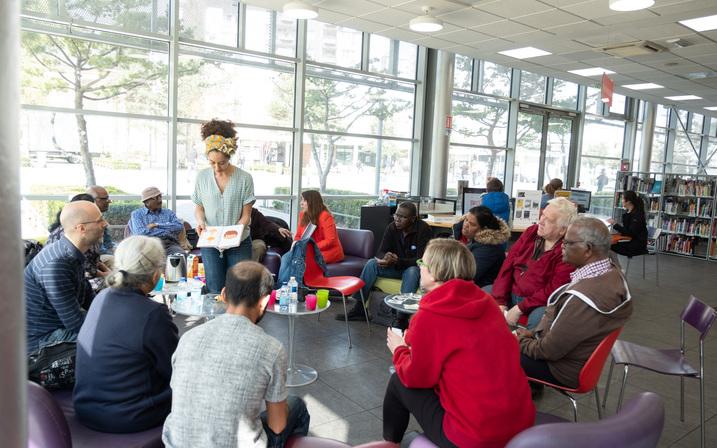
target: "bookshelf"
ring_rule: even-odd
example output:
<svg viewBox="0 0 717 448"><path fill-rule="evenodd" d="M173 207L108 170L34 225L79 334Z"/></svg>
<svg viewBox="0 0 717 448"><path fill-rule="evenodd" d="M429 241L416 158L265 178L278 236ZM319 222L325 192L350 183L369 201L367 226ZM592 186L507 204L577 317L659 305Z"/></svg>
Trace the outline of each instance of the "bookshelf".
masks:
<svg viewBox="0 0 717 448"><path fill-rule="evenodd" d="M632 190L639 194L645 204L648 226L661 228L661 234L656 246L659 252L663 253L717 261L717 223L715 217L715 189L717 182L717 176L651 173L645 172L619 172L617 178L613 217L619 223L624 212L622 206L622 191Z"/></svg>

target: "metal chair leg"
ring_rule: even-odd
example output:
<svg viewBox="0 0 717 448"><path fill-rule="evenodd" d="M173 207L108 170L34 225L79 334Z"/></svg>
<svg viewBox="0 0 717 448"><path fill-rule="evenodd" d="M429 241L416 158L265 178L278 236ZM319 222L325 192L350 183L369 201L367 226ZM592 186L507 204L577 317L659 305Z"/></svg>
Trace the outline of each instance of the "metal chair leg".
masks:
<svg viewBox="0 0 717 448"><path fill-rule="evenodd" d="M360 291L360 295L363 307L369 332L369 335L371 335L371 326L369 318L366 300L365 300L362 289Z"/></svg>
<svg viewBox="0 0 717 448"><path fill-rule="evenodd" d="M682 375L680 378L680 421L684 423L684 378Z"/></svg>
<svg viewBox="0 0 717 448"><path fill-rule="evenodd" d="M615 362L614 358L612 358L610 366L606 384L602 403L602 407L603 411L605 410L611 379L613 373L614 365L615 367Z"/></svg>
<svg viewBox="0 0 717 448"><path fill-rule="evenodd" d="M568 395L567 396L571 403L573 408L574 418L574 422L576 422L576 424L578 420L577 407L577 403L575 399L572 396Z"/></svg>
<svg viewBox="0 0 717 448"><path fill-rule="evenodd" d="M624 390L626 385L626 381L629 367L628 363L624 365L624 370L622 382L618 400L618 404L617 406L616 413L620 412L624 394Z"/></svg>
<svg viewBox="0 0 717 448"><path fill-rule="evenodd" d="M600 402L599 397L598 387L597 386L594 388L594 392L597 410L598 415L598 419L601 420L603 415L602 414L602 410Z"/></svg>
<svg viewBox="0 0 717 448"><path fill-rule="evenodd" d="M705 416L704 393L704 379L702 374L699 379L700 383L700 448L705 448Z"/></svg>
<svg viewBox="0 0 717 448"><path fill-rule="evenodd" d="M346 299L344 294L342 294L342 299L344 311L345 320L348 338L349 345L349 349L353 348L352 347L351 337L350 332L349 322L347 314Z"/></svg>

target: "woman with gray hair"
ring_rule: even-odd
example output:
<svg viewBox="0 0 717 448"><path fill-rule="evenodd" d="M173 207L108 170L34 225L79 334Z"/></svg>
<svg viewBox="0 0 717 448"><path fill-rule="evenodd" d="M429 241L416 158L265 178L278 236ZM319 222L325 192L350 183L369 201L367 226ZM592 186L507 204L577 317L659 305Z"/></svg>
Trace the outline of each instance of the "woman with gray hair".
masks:
<svg viewBox="0 0 717 448"><path fill-rule="evenodd" d="M162 424L171 409L171 390L169 385L171 374L171 357L178 343L178 330L165 306L152 300L148 295L158 282L164 267L165 251L159 239L142 236L131 236L122 241L115 251L114 270L106 280L109 286L96 297L89 310L78 336L76 363L76 382L73 396L75 411L79 420L88 427L101 432L122 433L139 432Z"/></svg>
<svg viewBox="0 0 717 448"><path fill-rule="evenodd" d="M537 224L529 227L511 248L489 292L492 294L505 313L506 321L514 326L522 315L528 316L527 327L531 329L538 325L544 313L547 299L554 290L570 281L570 273L576 268L562 261L562 240L570 223L577 215L577 210L575 205L561 196L549 201Z"/></svg>
<svg viewBox="0 0 717 448"><path fill-rule="evenodd" d="M412 413L427 436L438 447L504 446L515 434L533 425L535 413L527 380L520 366L518 345L492 299L473 282L476 265L471 252L457 240L435 239L429 242L422 259L417 261L421 274L421 288L426 291L404 337L387 330L387 344L392 353L396 372L390 379L383 402L383 435L385 440L400 444Z"/></svg>

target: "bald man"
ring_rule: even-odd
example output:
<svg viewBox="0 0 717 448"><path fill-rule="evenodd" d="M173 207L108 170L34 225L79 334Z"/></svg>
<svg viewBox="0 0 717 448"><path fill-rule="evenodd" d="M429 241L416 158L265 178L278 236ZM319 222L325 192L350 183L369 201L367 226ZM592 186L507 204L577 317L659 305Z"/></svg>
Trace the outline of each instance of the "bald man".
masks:
<svg viewBox="0 0 717 448"><path fill-rule="evenodd" d="M91 195L93 197L94 201L101 213L107 212L112 201L110 198L109 194L105 188L98 185L87 187L86 193ZM109 255L114 252L116 245L113 241L109 232L107 226L104 231L99 250L99 255ZM102 261L111 264L111 260L102 257Z"/></svg>
<svg viewBox="0 0 717 448"><path fill-rule="evenodd" d="M44 347L63 342L74 342L84 319L84 313L81 309L82 304L87 306L92 298L92 290L85 278L84 267L85 253L102 239L103 233L107 225L99 209L94 203L85 201L67 203L61 212L60 221L64 231L64 236L54 243L48 245L35 257L25 269L24 274L27 327L27 350L28 356Z"/></svg>

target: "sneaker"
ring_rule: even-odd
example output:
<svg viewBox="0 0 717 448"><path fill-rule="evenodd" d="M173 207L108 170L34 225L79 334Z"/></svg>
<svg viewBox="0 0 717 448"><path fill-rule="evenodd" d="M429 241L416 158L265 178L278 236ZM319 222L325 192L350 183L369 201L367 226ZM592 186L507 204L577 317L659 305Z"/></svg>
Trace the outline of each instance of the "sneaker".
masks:
<svg viewBox="0 0 717 448"><path fill-rule="evenodd" d="M349 309L348 314L347 312L348 321L360 321L365 320L364 308L361 302L359 300L350 311ZM343 318L345 317L343 313L338 313L335 317L336 320L342 321L346 320Z"/></svg>

